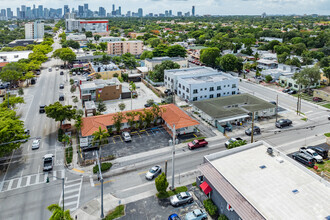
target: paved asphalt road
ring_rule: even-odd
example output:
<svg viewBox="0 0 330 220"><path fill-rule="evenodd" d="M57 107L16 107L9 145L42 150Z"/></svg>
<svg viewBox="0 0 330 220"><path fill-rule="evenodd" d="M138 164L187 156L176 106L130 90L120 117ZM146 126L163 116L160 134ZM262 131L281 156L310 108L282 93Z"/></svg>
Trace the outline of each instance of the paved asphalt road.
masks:
<svg viewBox="0 0 330 220"><path fill-rule="evenodd" d="M50 204L61 202L61 180L55 179L54 174L57 178L66 177L65 186L65 207L73 210L100 195L100 188L97 182L92 182L89 176L81 177L65 170L63 166L63 151L61 145L56 142L56 132L58 124L53 120L46 118L45 114L39 114L39 105L52 103L58 100L58 86L66 79L54 70L50 72L45 68L42 72L36 84L25 90L26 105L22 106L23 112L22 116L27 127L31 132L31 136L42 137L41 148L35 151L30 150L31 141L23 145L20 150L15 152L7 172L0 176L1 185L0 196L0 219L46 219L51 215L45 208ZM290 151L301 146L310 144L323 138L322 134L329 131L330 126L327 120L328 111L303 101L302 110L309 119L306 123L296 125L275 135L272 129L264 131L261 135L256 135L255 140L264 140L285 151ZM110 193L119 198L123 198L145 192L155 188L153 181L147 181L144 177L145 173L152 165L159 164L164 167L165 160L168 160L168 176L171 176L171 155L169 151L152 156L147 155L143 158L114 165L113 170L133 164L140 168L105 179L104 193ZM212 153L225 150L224 145L226 138L219 136L219 140L211 142L208 147L191 151L184 148L177 150L176 155L175 173L182 179L187 179L193 181L196 175L197 166L203 162L203 156ZM250 92L268 101L276 100L276 95L279 95L279 105L291 111L295 111L296 101L294 97L243 81L240 85L241 91ZM54 171L47 174L42 173L42 156L47 153L54 153L56 160ZM45 64L46 68L61 63L53 59ZM45 183L46 175L50 176L50 183ZM315 129L305 129L313 125ZM180 178L175 178L177 184ZM70 85L66 84L67 90Z"/></svg>

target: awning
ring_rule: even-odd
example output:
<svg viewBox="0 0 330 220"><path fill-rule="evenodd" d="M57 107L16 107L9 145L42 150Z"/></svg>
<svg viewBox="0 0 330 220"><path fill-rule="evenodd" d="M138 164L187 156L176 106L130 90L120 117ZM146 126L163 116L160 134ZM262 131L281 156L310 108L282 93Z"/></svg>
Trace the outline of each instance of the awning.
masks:
<svg viewBox="0 0 330 220"><path fill-rule="evenodd" d="M250 117L249 115L241 115L239 116L235 116L230 118L226 118L224 119L218 120L218 123L227 122L239 119L242 119Z"/></svg>
<svg viewBox="0 0 330 220"><path fill-rule="evenodd" d="M200 187L206 195L210 193L212 190L212 189L205 180L200 186Z"/></svg>

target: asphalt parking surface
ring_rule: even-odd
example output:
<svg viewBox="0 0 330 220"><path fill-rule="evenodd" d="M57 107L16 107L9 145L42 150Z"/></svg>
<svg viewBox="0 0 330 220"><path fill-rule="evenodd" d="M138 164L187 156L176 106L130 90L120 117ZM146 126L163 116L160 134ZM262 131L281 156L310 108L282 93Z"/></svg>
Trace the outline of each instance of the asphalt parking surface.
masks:
<svg viewBox="0 0 330 220"><path fill-rule="evenodd" d="M198 189L190 185L187 190L193 194L194 201L193 203L184 205L179 207L175 207L171 206L169 199L163 199L161 200L154 196L131 203L127 204L125 210L125 216L118 219L122 220L167 220L170 215L174 213L178 214L181 219L184 219L186 213L193 211L195 209L203 209L202 202L198 199L206 199L206 196L198 195L203 193Z"/></svg>
<svg viewBox="0 0 330 220"><path fill-rule="evenodd" d="M311 146L316 147L320 147L326 150L330 151L330 146L328 144L324 143L323 144L315 145L308 145ZM289 156L291 158L293 157L291 156L295 153L299 152L299 148L296 149L298 150L292 153L286 155ZM307 145L306 147L308 147Z"/></svg>

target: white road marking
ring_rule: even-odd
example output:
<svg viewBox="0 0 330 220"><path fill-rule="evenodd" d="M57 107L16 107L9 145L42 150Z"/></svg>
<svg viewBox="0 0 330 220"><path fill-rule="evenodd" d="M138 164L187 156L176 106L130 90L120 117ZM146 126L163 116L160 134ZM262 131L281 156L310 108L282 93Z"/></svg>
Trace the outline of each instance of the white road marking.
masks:
<svg viewBox="0 0 330 220"><path fill-rule="evenodd" d="M62 170L61 173L61 177L62 179L65 178L65 170Z"/></svg>
<svg viewBox="0 0 330 220"><path fill-rule="evenodd" d="M15 150L14 150L11 156L8 167L7 168L5 174L1 183L0 184L0 193L2 191L5 179L9 168L14 154Z"/></svg>
<svg viewBox="0 0 330 220"><path fill-rule="evenodd" d="M56 180L56 173L58 172L54 171L53 172L53 180Z"/></svg>
<svg viewBox="0 0 330 220"><path fill-rule="evenodd" d="M30 185L31 177L32 176L29 176L27 177L26 186L29 186Z"/></svg>
<svg viewBox="0 0 330 220"><path fill-rule="evenodd" d="M74 205L78 202L76 201L71 202L65 203L65 207L72 205Z"/></svg>
<svg viewBox="0 0 330 220"><path fill-rule="evenodd" d="M11 179L7 188L7 190L11 190L14 179Z"/></svg>
<svg viewBox="0 0 330 220"><path fill-rule="evenodd" d="M47 172L44 176L44 182L46 183L48 175L48 174Z"/></svg>
<svg viewBox="0 0 330 220"><path fill-rule="evenodd" d="M69 194L73 192L78 192L80 190L78 189L73 189L71 190L66 191L65 189L65 194Z"/></svg>
<svg viewBox="0 0 330 220"><path fill-rule="evenodd" d="M80 183L75 183L77 184L73 184L66 186L64 186L65 190L67 188L74 187L80 185Z"/></svg>
<svg viewBox="0 0 330 220"><path fill-rule="evenodd" d="M92 187L95 187L95 184L94 184L92 176L90 176L90 183Z"/></svg>
<svg viewBox="0 0 330 220"><path fill-rule="evenodd" d="M70 196L65 196L65 199L70 199L80 196L77 194Z"/></svg>
<svg viewBox="0 0 330 220"><path fill-rule="evenodd" d="M36 176L36 180L35 184L38 184L39 182L40 177L40 173L39 172Z"/></svg>
<svg viewBox="0 0 330 220"><path fill-rule="evenodd" d="M82 175L81 180L79 191L78 197L77 204L76 208L78 209L80 200L81 189L82 187L83 177Z"/></svg>

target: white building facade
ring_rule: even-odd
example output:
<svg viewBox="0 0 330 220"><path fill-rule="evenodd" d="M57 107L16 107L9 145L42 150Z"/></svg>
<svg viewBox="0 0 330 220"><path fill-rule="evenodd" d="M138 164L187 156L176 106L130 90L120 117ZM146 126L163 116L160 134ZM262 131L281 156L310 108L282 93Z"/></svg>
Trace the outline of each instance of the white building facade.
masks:
<svg viewBox="0 0 330 220"><path fill-rule="evenodd" d="M25 26L25 39L43 39L44 35L44 23L43 23L39 21L35 21L35 22L26 23Z"/></svg>
<svg viewBox="0 0 330 220"><path fill-rule="evenodd" d="M181 69L171 70L166 70L164 76L164 81L166 88L173 90L180 97L185 100L190 101L197 101L214 98L233 95L238 94L238 78L234 77L229 74L217 71L211 68L207 67L198 67L196 68Z"/></svg>
<svg viewBox="0 0 330 220"><path fill-rule="evenodd" d="M66 31L71 32L75 30L79 30L77 31L82 32L90 31L94 33L97 32L97 33L106 32L108 31L108 20L80 20L70 19L66 19Z"/></svg>

